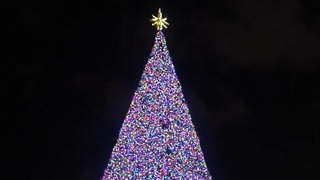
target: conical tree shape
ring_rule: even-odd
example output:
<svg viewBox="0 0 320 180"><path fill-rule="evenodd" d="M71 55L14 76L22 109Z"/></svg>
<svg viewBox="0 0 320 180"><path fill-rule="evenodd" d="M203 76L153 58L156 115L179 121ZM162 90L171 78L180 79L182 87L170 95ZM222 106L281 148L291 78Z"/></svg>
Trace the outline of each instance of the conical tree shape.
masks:
<svg viewBox="0 0 320 180"><path fill-rule="evenodd" d="M146 65L140 81L123 124L116 144L114 148L108 165L103 176L103 180L117 179L121 180L132 179L169 180L174 179L178 180L182 179L191 180L208 180L212 179L206 165L200 145L184 96L167 48L165 38L162 32L158 31L156 36L154 45L149 59Z"/></svg>

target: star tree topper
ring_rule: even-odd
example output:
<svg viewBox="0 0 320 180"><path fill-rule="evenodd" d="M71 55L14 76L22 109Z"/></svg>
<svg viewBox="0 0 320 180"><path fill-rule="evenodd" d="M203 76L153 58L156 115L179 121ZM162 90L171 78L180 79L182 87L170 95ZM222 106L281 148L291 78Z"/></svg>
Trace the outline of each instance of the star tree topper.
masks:
<svg viewBox="0 0 320 180"><path fill-rule="evenodd" d="M164 28L162 27L167 28L167 24L168 26L169 24L170 23L166 22L167 18L162 18L162 13L160 8L159 7L158 13L158 17L157 17L153 15L152 16L153 18L151 20L152 23L153 21L152 26L156 26L155 25L157 26L157 30L161 30L160 31Z"/></svg>

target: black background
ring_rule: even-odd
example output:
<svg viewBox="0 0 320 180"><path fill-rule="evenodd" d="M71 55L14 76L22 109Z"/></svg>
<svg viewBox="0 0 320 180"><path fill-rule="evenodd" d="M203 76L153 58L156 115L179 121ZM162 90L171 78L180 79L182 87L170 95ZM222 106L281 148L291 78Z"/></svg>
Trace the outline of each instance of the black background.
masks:
<svg viewBox="0 0 320 180"><path fill-rule="evenodd" d="M152 47L156 30L150 23L151 14L156 14L160 6L170 25L164 32L171 56L184 91L208 167L215 180L315 180L320 178L320 122L320 90L319 86L320 52L320 2L316 0L268 0L156 1L98 1L80 0L76 2L66 1L34 1L12 1L4 6L6 10L3 24L5 43L1 68L4 73L1 87L2 105L1 114L2 144L1 167L8 179L87 180L101 179L131 100Z"/></svg>

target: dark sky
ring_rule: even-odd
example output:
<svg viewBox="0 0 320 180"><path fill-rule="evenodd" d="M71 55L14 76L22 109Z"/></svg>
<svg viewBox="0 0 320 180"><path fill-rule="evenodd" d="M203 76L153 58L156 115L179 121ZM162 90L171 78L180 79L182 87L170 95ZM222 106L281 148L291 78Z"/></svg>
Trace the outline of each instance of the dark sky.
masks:
<svg viewBox="0 0 320 180"><path fill-rule="evenodd" d="M3 76L1 91L3 107L0 112L2 141L1 168L9 175L8 179L40 180L97 180L101 178L137 85L152 48L156 31L150 24L149 20L160 6L170 25L164 32L171 56L184 91L208 167L215 180L320 180L320 50L320 2L315 0L247 0L175 1L98 1L80 0L75 2L67 1L34 1L13 1L5 5L7 22L2 25L6 32L5 51L1 59Z"/></svg>

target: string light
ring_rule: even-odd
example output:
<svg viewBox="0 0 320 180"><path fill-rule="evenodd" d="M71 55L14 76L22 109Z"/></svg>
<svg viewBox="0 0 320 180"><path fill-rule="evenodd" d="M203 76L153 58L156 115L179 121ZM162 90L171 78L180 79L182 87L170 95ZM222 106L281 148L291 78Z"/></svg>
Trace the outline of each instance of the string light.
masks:
<svg viewBox="0 0 320 180"><path fill-rule="evenodd" d="M157 179L165 180L174 179L178 180L182 179L191 180L210 180L212 179L206 165L199 141L193 125L187 104L183 95L181 86L177 76L167 48L165 38L162 32L158 30L150 57L146 65L137 89L131 103L123 124L116 144L113 149L109 163L104 173L102 180L148 179L152 180Z"/></svg>

